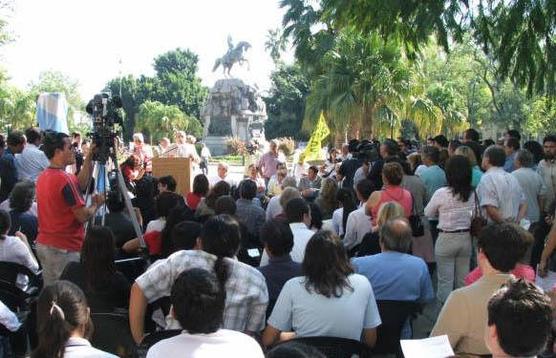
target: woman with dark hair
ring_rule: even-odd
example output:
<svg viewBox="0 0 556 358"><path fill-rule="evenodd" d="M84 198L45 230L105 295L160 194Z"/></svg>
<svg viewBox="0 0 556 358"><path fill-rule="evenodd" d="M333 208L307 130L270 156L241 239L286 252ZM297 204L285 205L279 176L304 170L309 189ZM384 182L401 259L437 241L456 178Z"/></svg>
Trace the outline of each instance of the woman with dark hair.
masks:
<svg viewBox="0 0 556 358"><path fill-rule="evenodd" d="M309 241L306 247L305 254L302 265L304 276L290 279L284 286L279 296L262 337L262 341L265 346L273 346L280 338L281 332L288 332L295 331L296 337L319 336L328 336L358 340L362 339L369 347L373 347L376 341L376 328L381 322L373 292L369 281L363 276L355 274L339 237L329 231L319 231Z"/></svg>
<svg viewBox="0 0 556 358"><path fill-rule="evenodd" d="M215 215L215 204L217 199L222 196L226 195L230 195L231 189L230 184L223 180L216 183L209 191L206 197L202 199L197 208L195 212L195 216L199 221L203 222L207 220L211 216Z"/></svg>
<svg viewBox="0 0 556 358"><path fill-rule="evenodd" d="M544 159L544 150L542 145L536 141L528 141L523 144L523 149L529 150L533 155L534 161L534 165L531 169L536 170L538 165L540 161Z"/></svg>
<svg viewBox="0 0 556 358"><path fill-rule="evenodd" d="M207 194L209 190L209 182L207 177L203 174L199 174L194 177L192 188L193 190L187 194L185 198L186 204L191 210L195 211L201 201Z"/></svg>
<svg viewBox="0 0 556 358"><path fill-rule="evenodd" d="M181 222L174 226L171 235L171 241L172 245L169 249L169 255L170 255L177 251L184 250L192 250L197 248L198 244L198 240L200 236L202 229L202 225L197 222L193 221L186 221Z"/></svg>
<svg viewBox="0 0 556 358"><path fill-rule="evenodd" d="M436 242L435 251L438 273L438 284L437 297L440 302L444 303L451 291L463 286L465 277L469 271L472 246L470 231L471 222L476 206L476 196L471 185L472 175L472 169L470 161L466 157L459 155L455 155L449 159L446 165L446 175L448 186L438 189L433 195L425 209L425 215L430 218L438 218L438 227L439 235Z"/></svg>
<svg viewBox="0 0 556 358"><path fill-rule="evenodd" d="M146 272L136 279L130 294L130 325L133 336L136 342L141 342L143 335L143 327L147 303L162 297L170 295L171 288L179 274L185 270L192 268L202 268L215 273L221 286L226 292L226 303L222 328L247 332L259 332L264 328L265 314L268 301L268 293L264 277L256 269L238 261L234 258L239 249L240 237L239 223L230 216L226 215L217 215L208 219L204 225L200 235L200 250L184 250L178 251L149 268Z"/></svg>
<svg viewBox="0 0 556 358"><path fill-rule="evenodd" d="M194 215L192 211L182 205L179 205L172 209L167 217L166 223L160 235L160 246L161 244L160 254L162 258L166 258L172 253L176 251L173 240L174 234L174 230L177 225L185 221L190 221L190 222L194 220Z"/></svg>
<svg viewBox="0 0 556 358"><path fill-rule="evenodd" d="M75 357L116 358L115 355L93 348L89 342L93 332L93 327L85 295L79 287L69 281L56 281L55 283L44 288L37 301L37 323L38 345L32 353L31 358L68 358Z"/></svg>
<svg viewBox="0 0 556 358"><path fill-rule="evenodd" d="M309 203L308 203L310 210L311 217L311 221L309 229L310 229L316 232L317 231L321 230L323 225L323 220L322 213L319 206L317 205L313 202Z"/></svg>
<svg viewBox="0 0 556 358"><path fill-rule="evenodd" d="M162 243L161 238L161 234L165 227L168 215L175 209L190 212L188 208L186 208L183 202L183 198L178 194L171 192L162 192L156 199L156 209L157 219L150 221L147 226L143 239L147 246L150 255L157 256L161 254L161 249ZM140 243L138 238L136 238L126 242L121 248L127 253L136 253L140 248Z"/></svg>
<svg viewBox="0 0 556 358"><path fill-rule="evenodd" d="M126 277L117 270L114 262L115 244L114 238L111 230L105 227L97 226L93 226L88 229L82 248L80 262L71 262L65 268L61 276L61 280L66 280L72 282L78 286L84 291L93 312L111 312L116 308L127 308L130 290L130 284Z"/></svg>
<svg viewBox="0 0 556 358"><path fill-rule="evenodd" d="M397 161L385 163L382 172L383 189L372 193L366 204L367 208L371 214L372 222L373 226L376 226L376 219L381 205L387 202L394 201L400 204L404 209L407 218L411 215L413 202L410 192L401 186L404 174L402 166Z"/></svg>
<svg viewBox="0 0 556 358"><path fill-rule="evenodd" d="M336 195L336 199L339 204L339 208L335 210L332 216L332 224L336 233L341 237L343 237L345 230L347 222L348 217L351 212L357 209L354 196L352 190L344 188L340 188Z"/></svg>
<svg viewBox="0 0 556 358"><path fill-rule="evenodd" d="M142 168L142 162L140 157L135 154L131 154L120 166L120 168L124 178L126 184L131 185L135 182L140 180L144 176L145 172L144 168Z"/></svg>
<svg viewBox="0 0 556 358"><path fill-rule="evenodd" d="M11 227L8 234L13 235L18 231L24 234L28 238L31 243L34 243L38 232L38 222L37 217L29 212L35 199L35 184L31 181L21 181L15 185L9 197L10 209Z"/></svg>

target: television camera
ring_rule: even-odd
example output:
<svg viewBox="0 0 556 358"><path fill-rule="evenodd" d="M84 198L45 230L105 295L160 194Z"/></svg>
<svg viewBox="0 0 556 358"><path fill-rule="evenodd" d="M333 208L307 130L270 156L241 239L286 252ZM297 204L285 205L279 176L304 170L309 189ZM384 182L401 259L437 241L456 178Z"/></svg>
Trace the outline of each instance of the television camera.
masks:
<svg viewBox="0 0 556 358"><path fill-rule="evenodd" d="M86 107L86 112L92 116L92 132L88 133L97 149L93 155L93 160L105 164L110 157L115 157L116 150L115 139L121 134L115 128L116 124L123 126L123 119L121 114L122 102L119 96L112 97L110 92L102 92L94 96L89 102Z"/></svg>

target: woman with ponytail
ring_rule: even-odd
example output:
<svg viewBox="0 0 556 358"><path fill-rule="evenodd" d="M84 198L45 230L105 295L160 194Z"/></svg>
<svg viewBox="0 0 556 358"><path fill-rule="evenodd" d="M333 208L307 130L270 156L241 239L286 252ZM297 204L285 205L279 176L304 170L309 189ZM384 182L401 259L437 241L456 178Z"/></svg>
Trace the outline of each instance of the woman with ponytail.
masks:
<svg viewBox="0 0 556 358"><path fill-rule="evenodd" d="M88 340L92 335L93 328L90 316L90 311L85 296L79 287L70 282L62 280L44 288L39 297L37 304L37 323L38 345L32 354L32 358L75 358L84 357L107 358L115 358L115 356L92 347Z"/></svg>
<svg viewBox="0 0 556 358"><path fill-rule="evenodd" d="M181 272L194 268L200 268L215 273L220 285L226 293L224 316L222 328L246 332L259 332L264 328L265 314L268 301L268 293L264 276L254 268L234 259L239 249L240 241L240 233L239 224L229 215L221 214L209 218L205 223L200 235L199 245L202 250L182 250L174 253L166 259L160 260L141 276L137 278L132 288L130 298L130 327L135 340L139 343L143 339L144 317L147 304L160 298L170 296L172 286Z"/></svg>

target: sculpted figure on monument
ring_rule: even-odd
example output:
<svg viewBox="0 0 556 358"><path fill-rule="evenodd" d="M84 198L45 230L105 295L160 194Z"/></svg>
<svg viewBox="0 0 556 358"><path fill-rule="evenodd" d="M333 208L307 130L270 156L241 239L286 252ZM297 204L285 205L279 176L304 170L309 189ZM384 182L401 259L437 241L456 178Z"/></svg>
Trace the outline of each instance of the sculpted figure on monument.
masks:
<svg viewBox="0 0 556 358"><path fill-rule="evenodd" d="M223 73L225 77L231 77L230 72L234 64L238 63L240 65L247 63L249 70L249 64L248 60L244 57L245 53L251 46L248 42L244 41L239 42L234 48L231 36L228 36L227 43L228 41L228 50L226 54L220 58L217 59L213 68L213 72L217 70L219 66L223 66Z"/></svg>

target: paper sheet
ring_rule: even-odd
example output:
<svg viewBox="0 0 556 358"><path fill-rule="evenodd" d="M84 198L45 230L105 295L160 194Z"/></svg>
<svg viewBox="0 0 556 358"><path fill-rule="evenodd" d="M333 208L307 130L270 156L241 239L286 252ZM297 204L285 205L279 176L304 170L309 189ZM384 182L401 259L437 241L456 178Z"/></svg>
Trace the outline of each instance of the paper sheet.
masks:
<svg viewBox="0 0 556 358"><path fill-rule="evenodd" d="M424 357L431 358L440 358L453 357L454 353L448 339L448 335L443 335L424 339L414 340L402 340L400 341L403 353L406 358L420 358Z"/></svg>

